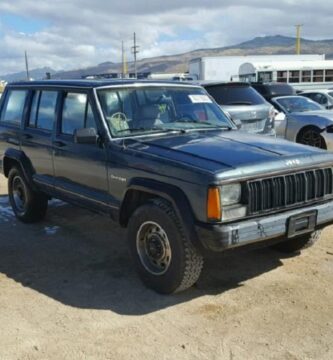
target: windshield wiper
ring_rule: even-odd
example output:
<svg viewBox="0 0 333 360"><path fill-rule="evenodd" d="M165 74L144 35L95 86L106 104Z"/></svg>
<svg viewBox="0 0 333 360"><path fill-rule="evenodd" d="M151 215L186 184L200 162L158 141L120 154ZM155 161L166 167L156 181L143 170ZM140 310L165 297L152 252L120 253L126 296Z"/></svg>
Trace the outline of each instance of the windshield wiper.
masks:
<svg viewBox="0 0 333 360"><path fill-rule="evenodd" d="M204 121L192 120L183 119L179 119L173 122L176 123L187 123L192 124L190 123L203 125L202 129L217 129L215 128L231 130L233 129L231 126L227 125L220 125L213 123ZM201 128L194 128L191 130L199 129ZM190 129L185 129L188 130Z"/></svg>
<svg viewBox="0 0 333 360"><path fill-rule="evenodd" d="M184 130L183 129L167 128L158 127L146 128L140 127L142 128L131 128L118 130L117 133L130 132L148 132L152 131L167 132L184 132Z"/></svg>
<svg viewBox="0 0 333 360"><path fill-rule="evenodd" d="M253 105L252 102L248 101L232 101L234 102L230 102L225 105Z"/></svg>

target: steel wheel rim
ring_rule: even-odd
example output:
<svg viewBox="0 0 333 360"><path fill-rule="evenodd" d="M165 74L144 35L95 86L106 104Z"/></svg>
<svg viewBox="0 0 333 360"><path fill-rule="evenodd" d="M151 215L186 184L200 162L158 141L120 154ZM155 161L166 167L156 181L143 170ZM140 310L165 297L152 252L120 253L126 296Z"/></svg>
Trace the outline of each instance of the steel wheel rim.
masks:
<svg viewBox="0 0 333 360"><path fill-rule="evenodd" d="M317 132L313 130L307 130L302 134L301 141L302 144L308 145L320 148L323 148L323 141L321 135Z"/></svg>
<svg viewBox="0 0 333 360"><path fill-rule="evenodd" d="M26 207L26 200L27 202L26 195L26 188L24 183L20 177L16 176L13 180L12 187L12 191L13 199L15 206L19 212L24 212Z"/></svg>
<svg viewBox="0 0 333 360"><path fill-rule="evenodd" d="M158 224L152 221L148 221L143 223L140 227L137 233L136 244L137 250L141 263L148 272L154 275L163 275L168 269L170 265L171 261L171 248L169 240L167 235L163 228Z"/></svg>

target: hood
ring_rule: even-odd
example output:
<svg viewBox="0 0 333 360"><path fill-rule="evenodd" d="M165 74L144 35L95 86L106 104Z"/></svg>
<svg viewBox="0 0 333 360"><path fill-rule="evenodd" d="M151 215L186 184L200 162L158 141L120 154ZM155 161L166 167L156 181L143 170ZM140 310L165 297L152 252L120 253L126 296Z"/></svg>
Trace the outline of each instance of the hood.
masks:
<svg viewBox="0 0 333 360"><path fill-rule="evenodd" d="M278 160L285 158L304 157L318 153L323 153L323 150L309 147L283 140L270 137L253 135L239 131L214 131L209 131L191 132L183 134L169 134L164 136L156 137L131 139L125 141L127 148L194 166L205 170L214 171L228 170L242 166Z"/></svg>
<svg viewBox="0 0 333 360"><path fill-rule="evenodd" d="M321 121L333 121L333 111L329 110L316 110L316 111L296 112L288 114L288 116L297 117L303 117L307 118L311 117L317 119Z"/></svg>

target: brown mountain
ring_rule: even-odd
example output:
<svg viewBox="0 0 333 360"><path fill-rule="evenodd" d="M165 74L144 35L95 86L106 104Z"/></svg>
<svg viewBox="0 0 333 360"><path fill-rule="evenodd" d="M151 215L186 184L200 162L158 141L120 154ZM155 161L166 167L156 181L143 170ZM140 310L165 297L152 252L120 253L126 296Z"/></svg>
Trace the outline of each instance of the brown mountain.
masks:
<svg viewBox="0 0 333 360"><path fill-rule="evenodd" d="M191 59L206 56L247 55L274 54L291 54L295 53L295 38L278 35L274 36L257 37L251 40L233 46L205 49L199 49L180 54L141 59L137 63L139 72L186 72L188 69L188 64ZM52 74L52 78L81 78L82 76L120 72L122 67L120 63L105 62L98 65L87 68L68 71L63 71ZM307 54L313 53L322 54L326 54L326 59L333 59L333 39L325 40L310 40L302 38L301 43L301 47L302 53ZM133 63L129 61L128 66L129 72L133 72Z"/></svg>

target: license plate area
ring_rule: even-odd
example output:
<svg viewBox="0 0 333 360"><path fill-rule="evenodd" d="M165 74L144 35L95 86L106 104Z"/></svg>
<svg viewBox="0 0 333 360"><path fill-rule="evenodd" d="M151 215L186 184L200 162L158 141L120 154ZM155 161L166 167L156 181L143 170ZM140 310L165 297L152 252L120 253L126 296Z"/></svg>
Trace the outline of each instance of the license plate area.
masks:
<svg viewBox="0 0 333 360"><path fill-rule="evenodd" d="M317 211L310 211L312 212L303 213L298 215L292 216L288 219L287 228L287 234L288 238L290 238L306 233L314 231L317 223Z"/></svg>

